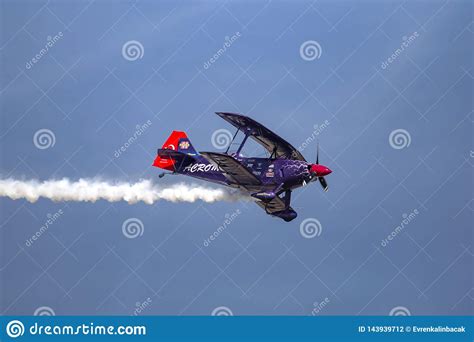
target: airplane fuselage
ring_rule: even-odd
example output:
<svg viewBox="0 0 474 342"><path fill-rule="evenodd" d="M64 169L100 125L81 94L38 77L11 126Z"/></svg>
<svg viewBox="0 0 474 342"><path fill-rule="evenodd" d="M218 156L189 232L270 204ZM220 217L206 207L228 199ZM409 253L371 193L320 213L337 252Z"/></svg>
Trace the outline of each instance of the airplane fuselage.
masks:
<svg viewBox="0 0 474 342"><path fill-rule="evenodd" d="M248 158L239 156L233 156L233 158L243 165L262 182L263 187L270 189L275 188L281 184L281 190L291 190L305 185L314 180L309 171L309 164L305 162L297 160L281 159L255 158L257 157ZM203 157L197 156L196 161L180 169L176 170L177 173L204 180L220 184L233 186L224 175L217 165L211 163Z"/></svg>

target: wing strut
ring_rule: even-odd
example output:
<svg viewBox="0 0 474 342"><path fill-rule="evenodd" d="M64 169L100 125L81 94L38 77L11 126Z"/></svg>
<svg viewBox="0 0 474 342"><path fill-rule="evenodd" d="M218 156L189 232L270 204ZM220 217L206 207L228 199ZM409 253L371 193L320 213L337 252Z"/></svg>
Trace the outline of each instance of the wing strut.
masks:
<svg viewBox="0 0 474 342"><path fill-rule="evenodd" d="M236 156L239 156L240 152L242 149L245 143L248 138L248 136L250 135L246 134L239 147L236 153Z"/></svg>
<svg viewBox="0 0 474 342"><path fill-rule="evenodd" d="M277 153L278 147L276 144L275 147L274 147L272 152L270 156L270 159L275 158L276 160L277 156Z"/></svg>
<svg viewBox="0 0 474 342"><path fill-rule="evenodd" d="M240 129L240 127L238 127L237 130L234 135L225 152L225 154L228 154L228 152L230 148L230 147L235 139Z"/></svg>
<svg viewBox="0 0 474 342"><path fill-rule="evenodd" d="M236 152L237 157L240 153L248 138L250 134L245 132L242 132L246 135L245 136ZM240 127L238 127L237 130L234 135L225 152L225 154L228 154L229 150L235 139L239 131L240 131Z"/></svg>

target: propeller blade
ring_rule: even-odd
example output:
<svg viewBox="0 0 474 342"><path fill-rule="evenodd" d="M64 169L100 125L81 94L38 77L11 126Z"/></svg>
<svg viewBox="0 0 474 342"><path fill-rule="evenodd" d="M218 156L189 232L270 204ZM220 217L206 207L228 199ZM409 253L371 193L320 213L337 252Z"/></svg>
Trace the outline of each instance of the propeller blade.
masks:
<svg viewBox="0 0 474 342"><path fill-rule="evenodd" d="M328 190L328 185L324 177L318 177L319 181L325 192L329 191Z"/></svg>
<svg viewBox="0 0 474 342"><path fill-rule="evenodd" d="M316 160L316 164L319 164L319 140L317 143L317 153Z"/></svg>

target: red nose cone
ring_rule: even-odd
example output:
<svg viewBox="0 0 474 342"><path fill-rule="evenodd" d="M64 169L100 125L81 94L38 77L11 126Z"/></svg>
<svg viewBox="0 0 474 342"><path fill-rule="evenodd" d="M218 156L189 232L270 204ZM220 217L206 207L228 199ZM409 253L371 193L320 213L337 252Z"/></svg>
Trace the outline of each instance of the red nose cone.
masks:
<svg viewBox="0 0 474 342"><path fill-rule="evenodd" d="M327 167L322 165L316 164L312 164L311 167L311 172L316 174L318 176L325 176L331 173L332 171Z"/></svg>

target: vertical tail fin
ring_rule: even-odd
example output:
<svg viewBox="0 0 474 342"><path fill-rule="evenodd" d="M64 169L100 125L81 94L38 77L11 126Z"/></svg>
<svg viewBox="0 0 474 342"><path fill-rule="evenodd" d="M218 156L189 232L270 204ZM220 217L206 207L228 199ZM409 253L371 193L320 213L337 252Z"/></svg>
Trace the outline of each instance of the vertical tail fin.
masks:
<svg viewBox="0 0 474 342"><path fill-rule="evenodd" d="M191 155L197 155L197 153L190 141L185 132L179 131L173 131L162 147L164 149L171 149L183 153Z"/></svg>
<svg viewBox="0 0 474 342"><path fill-rule="evenodd" d="M168 149L172 150L188 155L192 156L196 156L197 154L196 150L195 150L185 132L179 131L173 131L162 147L162 149ZM175 160L173 158L165 156L157 156L153 164L153 166L159 167L167 170L174 171Z"/></svg>

